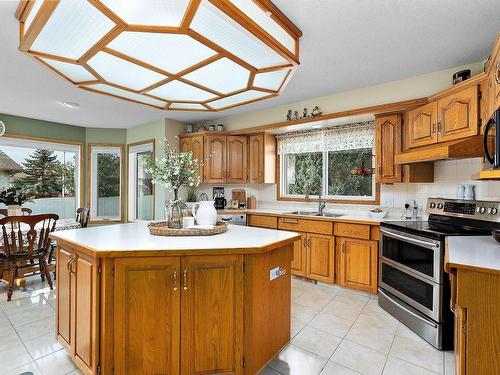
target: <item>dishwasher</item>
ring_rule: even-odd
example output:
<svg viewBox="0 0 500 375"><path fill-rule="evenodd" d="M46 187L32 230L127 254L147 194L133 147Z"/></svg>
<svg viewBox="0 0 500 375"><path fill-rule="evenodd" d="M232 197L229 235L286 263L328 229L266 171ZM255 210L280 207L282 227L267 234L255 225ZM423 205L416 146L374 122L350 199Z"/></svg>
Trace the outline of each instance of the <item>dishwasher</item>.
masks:
<svg viewBox="0 0 500 375"><path fill-rule="evenodd" d="M246 214L220 214L218 215L217 216L217 221L220 221L225 222L228 224L246 226L247 222Z"/></svg>

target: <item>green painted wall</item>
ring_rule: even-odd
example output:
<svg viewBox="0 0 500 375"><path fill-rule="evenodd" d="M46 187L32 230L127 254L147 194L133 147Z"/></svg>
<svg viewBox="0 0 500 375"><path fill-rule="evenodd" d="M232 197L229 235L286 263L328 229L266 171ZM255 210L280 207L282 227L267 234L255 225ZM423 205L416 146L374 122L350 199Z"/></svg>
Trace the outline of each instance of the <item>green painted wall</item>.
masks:
<svg viewBox="0 0 500 375"><path fill-rule="evenodd" d="M28 118L4 114L0 114L0 119L6 126L8 134L37 137L85 143L85 128L71 125Z"/></svg>

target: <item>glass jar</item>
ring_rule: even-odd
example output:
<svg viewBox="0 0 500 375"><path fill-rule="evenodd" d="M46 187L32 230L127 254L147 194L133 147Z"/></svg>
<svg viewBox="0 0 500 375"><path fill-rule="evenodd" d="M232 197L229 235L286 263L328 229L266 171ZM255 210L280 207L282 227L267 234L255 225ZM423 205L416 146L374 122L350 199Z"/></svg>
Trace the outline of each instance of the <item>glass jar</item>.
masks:
<svg viewBox="0 0 500 375"><path fill-rule="evenodd" d="M168 228L175 229L181 229L183 226L183 218L187 210L187 206L178 196L178 190L173 190L173 197L171 201L166 202L165 209L166 223Z"/></svg>

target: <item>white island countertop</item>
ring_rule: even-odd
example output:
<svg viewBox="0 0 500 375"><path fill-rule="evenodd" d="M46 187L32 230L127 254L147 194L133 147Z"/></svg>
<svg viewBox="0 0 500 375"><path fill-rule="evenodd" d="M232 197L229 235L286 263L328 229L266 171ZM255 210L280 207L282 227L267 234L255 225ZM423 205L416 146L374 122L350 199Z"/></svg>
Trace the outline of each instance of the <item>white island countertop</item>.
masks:
<svg viewBox="0 0 500 375"><path fill-rule="evenodd" d="M496 242L492 236L452 236L447 238L446 243L446 269L457 268L471 269L479 271L496 273L500 271L500 243Z"/></svg>
<svg viewBox="0 0 500 375"><path fill-rule="evenodd" d="M129 223L90 227L81 229L53 232L51 236L54 240L68 243L77 246L93 256L120 256L128 252L139 252L144 255L149 252L163 252L170 251L180 255L188 253L193 254L232 253L256 253L268 251L295 241L299 237L298 233L242 226L229 225L227 231L221 234L210 236L170 237L150 235L146 223Z"/></svg>

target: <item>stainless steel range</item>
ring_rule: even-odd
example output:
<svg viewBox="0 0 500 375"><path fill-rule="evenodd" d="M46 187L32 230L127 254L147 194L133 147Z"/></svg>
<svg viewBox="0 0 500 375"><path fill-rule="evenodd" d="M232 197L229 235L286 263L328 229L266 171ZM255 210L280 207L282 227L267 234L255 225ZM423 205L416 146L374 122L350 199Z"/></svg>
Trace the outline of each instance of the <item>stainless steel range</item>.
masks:
<svg viewBox="0 0 500 375"><path fill-rule="evenodd" d="M427 204L428 221L389 221L381 223L381 234L379 258L379 305L438 349L449 349L453 347L453 315L449 307L450 295L449 279L444 270L445 241L447 236L482 235L491 235L492 230L500 227L500 202L455 200L449 199L429 198Z"/></svg>

